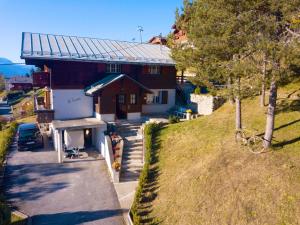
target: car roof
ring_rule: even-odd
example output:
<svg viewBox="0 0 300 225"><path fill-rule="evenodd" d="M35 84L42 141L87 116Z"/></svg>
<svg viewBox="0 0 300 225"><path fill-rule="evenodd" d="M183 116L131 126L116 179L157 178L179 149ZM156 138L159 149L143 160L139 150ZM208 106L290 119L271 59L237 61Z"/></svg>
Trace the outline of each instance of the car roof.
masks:
<svg viewBox="0 0 300 225"><path fill-rule="evenodd" d="M19 125L19 130L23 130L36 129L38 128L36 123L27 123Z"/></svg>

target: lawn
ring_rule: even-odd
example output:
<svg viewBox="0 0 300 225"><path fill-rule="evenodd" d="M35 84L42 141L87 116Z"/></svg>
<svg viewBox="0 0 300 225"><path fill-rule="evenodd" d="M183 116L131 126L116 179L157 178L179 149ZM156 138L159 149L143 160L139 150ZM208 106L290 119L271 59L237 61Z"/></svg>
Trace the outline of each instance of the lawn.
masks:
<svg viewBox="0 0 300 225"><path fill-rule="evenodd" d="M236 144L234 140L234 106L227 103L211 115L203 117L190 121L169 125L162 129L156 143L159 147L158 160L152 167L158 167L159 171L155 182L151 180L151 190L144 191L145 196L152 191L157 197L144 202L139 209L144 218L144 223L151 223L158 221L162 224L179 225L188 224L300 224L300 103L300 83L298 82L280 89L278 99L278 111L276 118L273 149L266 153L255 155L249 152L247 148ZM258 97L252 99L248 99L243 102L243 126L252 130L256 129L258 134L264 132L266 112L266 108L260 108Z"/></svg>

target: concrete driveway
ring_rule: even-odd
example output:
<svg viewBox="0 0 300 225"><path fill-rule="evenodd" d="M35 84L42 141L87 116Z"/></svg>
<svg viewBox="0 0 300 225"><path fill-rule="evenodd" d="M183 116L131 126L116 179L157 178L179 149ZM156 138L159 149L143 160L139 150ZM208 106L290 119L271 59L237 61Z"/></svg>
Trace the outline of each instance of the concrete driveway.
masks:
<svg viewBox="0 0 300 225"><path fill-rule="evenodd" d="M8 157L8 164L6 169L5 184L5 194L9 202L20 211L31 216L34 225L75 225L79 224L116 225L123 224L122 214L115 191L109 177L104 160L97 160L70 162L62 164L57 164L57 155L55 151L30 151L18 152L13 148Z"/></svg>

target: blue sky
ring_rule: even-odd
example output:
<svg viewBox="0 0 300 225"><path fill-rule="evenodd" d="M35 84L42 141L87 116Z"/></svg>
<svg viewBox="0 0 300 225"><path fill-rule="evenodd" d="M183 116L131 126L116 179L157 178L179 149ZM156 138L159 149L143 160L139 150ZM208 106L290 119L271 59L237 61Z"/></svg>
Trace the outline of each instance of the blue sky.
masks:
<svg viewBox="0 0 300 225"><path fill-rule="evenodd" d="M15 62L23 62L20 58L21 38L22 31L71 35L114 39L119 40L126 40L131 41L134 37L138 42L139 38L139 34L136 26L141 25L144 29L143 36L143 40L147 40L153 36L161 33L165 35L169 32L174 21L176 7L180 8L182 4L182 0L0 0L0 57L5 57Z"/></svg>

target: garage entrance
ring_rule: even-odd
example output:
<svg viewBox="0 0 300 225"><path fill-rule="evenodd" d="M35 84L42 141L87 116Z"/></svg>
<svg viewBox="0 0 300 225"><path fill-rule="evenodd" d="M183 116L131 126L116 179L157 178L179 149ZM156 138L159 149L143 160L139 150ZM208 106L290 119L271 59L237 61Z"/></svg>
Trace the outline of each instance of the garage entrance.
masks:
<svg viewBox="0 0 300 225"><path fill-rule="evenodd" d="M106 131L107 127L106 123L98 119L94 118L82 118L84 119L68 120L56 120L52 121L52 126L54 145L55 149L58 153L58 161L63 163L64 153L64 148L71 150L75 148L81 150L89 155L85 150L98 151L98 156L101 149L100 149L102 144L101 141L100 136L104 135L104 131Z"/></svg>

